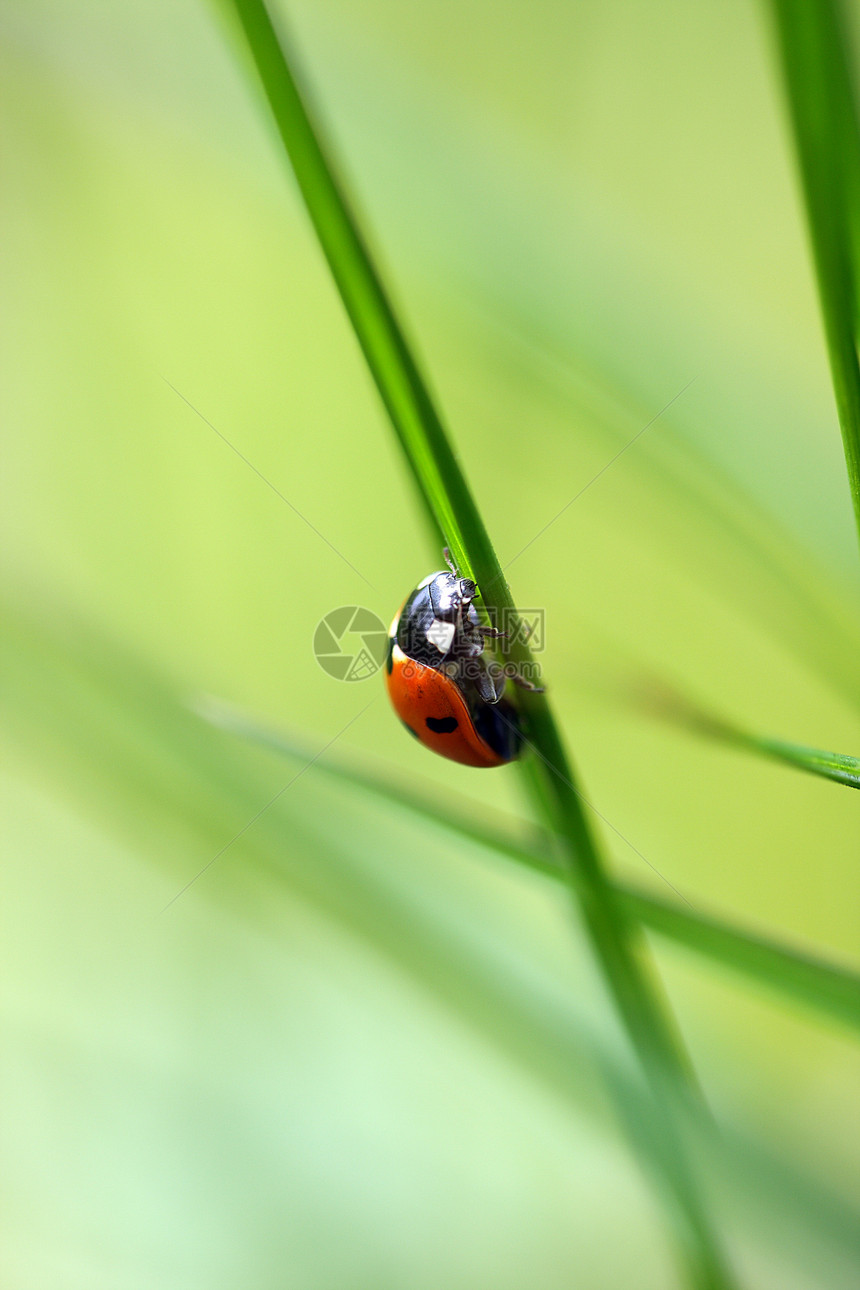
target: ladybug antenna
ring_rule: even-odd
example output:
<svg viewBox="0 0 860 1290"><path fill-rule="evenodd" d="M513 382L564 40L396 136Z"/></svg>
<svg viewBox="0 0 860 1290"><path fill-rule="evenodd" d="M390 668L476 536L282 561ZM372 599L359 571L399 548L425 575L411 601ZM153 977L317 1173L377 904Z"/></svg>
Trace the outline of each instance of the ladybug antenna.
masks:
<svg viewBox="0 0 860 1290"><path fill-rule="evenodd" d="M455 563L451 556L449 548L446 545L443 549L443 556L446 563L454 576L459 578L459 572Z"/></svg>

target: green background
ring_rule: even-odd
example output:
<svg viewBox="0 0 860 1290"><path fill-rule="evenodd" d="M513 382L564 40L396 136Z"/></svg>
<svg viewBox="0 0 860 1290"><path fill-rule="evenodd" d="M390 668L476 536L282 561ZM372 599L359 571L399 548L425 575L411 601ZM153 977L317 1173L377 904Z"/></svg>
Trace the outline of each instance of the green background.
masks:
<svg viewBox="0 0 860 1290"><path fill-rule="evenodd" d="M599 1063L628 1057L563 892L308 770L164 913L163 908L300 770L209 726L191 710L211 694L303 735L313 755L340 734L335 750L486 813L527 814L513 768L485 775L430 757L398 728L377 678L347 687L321 671L311 649L316 622L337 605L364 604L387 623L410 588L440 562L233 29L214 6L5 3L2 9L4 373L2 550L4 855L2 1000L6 1033L4 1283L10 1287L223 1286L671 1287L676 1274L661 1214L608 1107ZM705 743L656 722L629 700L630 686L657 675L755 730L849 753L860 749L856 537L769 29L757 4L302 2L288 16L317 103L444 409L503 565L590 484L509 571L519 604L546 609L545 674L617 873L841 959L857 953L857 800L836 786ZM839 1032L680 951L655 944L661 971L712 1106L745 1142L744 1179L714 1179L714 1204L750 1286L850 1286L847 1201L857 1184L857 1049ZM287 506L169 386L173 386L291 503ZM671 401L653 425L597 480L596 473ZM365 576L358 577L291 507Z"/></svg>

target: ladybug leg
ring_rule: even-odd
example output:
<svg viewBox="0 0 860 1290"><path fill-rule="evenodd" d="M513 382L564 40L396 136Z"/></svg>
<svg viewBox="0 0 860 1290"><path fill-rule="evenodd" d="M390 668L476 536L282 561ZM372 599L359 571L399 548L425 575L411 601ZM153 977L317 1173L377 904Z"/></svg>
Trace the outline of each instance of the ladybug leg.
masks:
<svg viewBox="0 0 860 1290"><path fill-rule="evenodd" d="M479 625L477 629L484 637L491 639L496 639L506 637L510 634L508 632L500 631L492 627L483 625Z"/></svg>
<svg viewBox="0 0 860 1290"><path fill-rule="evenodd" d="M509 678L518 686L528 692L541 693L545 692L546 687L540 686L535 684L518 673L512 673Z"/></svg>
<svg viewBox="0 0 860 1290"><path fill-rule="evenodd" d="M485 702L491 704L497 703L502 696L505 686L506 678L502 667L493 660L486 660L479 656L469 659L468 678L474 685L480 698Z"/></svg>

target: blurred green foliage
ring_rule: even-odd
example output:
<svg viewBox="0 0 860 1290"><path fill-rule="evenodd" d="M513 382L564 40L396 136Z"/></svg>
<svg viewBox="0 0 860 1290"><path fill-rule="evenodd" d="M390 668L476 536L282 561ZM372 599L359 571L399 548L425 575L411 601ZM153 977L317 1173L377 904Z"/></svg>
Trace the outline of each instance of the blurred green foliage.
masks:
<svg viewBox="0 0 860 1290"><path fill-rule="evenodd" d="M606 1105L607 1080L627 1088L626 1054L604 994L559 892L422 820L307 772L162 915L160 911L290 780L290 767L193 717L188 705L213 692L325 745L373 698L336 747L342 756L393 762L427 792L528 814L509 769L485 777L432 759L399 731L376 682L338 686L316 666L310 643L318 618L339 604L365 603L387 621L416 579L438 564L355 343L231 39L206 6L33 3L4 5L1 90L8 123L3 211L5 425L2 521L4 758L3 977L6 1205L2 1279L8 1286L321 1286L566 1286L670 1286L675 1272L655 1206ZM768 29L756 4L416 4L300 0L288 12L325 115L442 401L504 564L694 377L693 385L512 567L518 603L547 608L546 674L592 801L635 850L607 831L619 873L665 892L656 869L699 909L732 916L838 958L857 954L857 826L854 794L661 726L617 699L620 681L655 671L745 727L822 748L860 749L856 552L838 431ZM833 1025L778 1003L683 950L654 944L668 991L735 1157L712 1168L714 1202L749 1285L848 1287L855 1272L850 1195L856 1191L856 1047ZM373 592L164 384L169 380L373 583Z"/></svg>

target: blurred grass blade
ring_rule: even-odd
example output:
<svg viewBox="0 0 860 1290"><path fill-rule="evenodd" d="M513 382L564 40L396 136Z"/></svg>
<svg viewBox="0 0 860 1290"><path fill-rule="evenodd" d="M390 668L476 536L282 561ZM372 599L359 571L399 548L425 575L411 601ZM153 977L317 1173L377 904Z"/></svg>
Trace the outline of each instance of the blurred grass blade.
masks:
<svg viewBox="0 0 860 1290"><path fill-rule="evenodd" d="M508 653L515 664L532 663L527 645L519 640L514 604L490 539L353 216L319 142L286 57L262 0L232 0L316 231L390 417L426 505L462 569L477 580L485 608L507 616L514 644ZM538 801L550 809L549 825L564 839L570 875L591 944L650 1087L653 1112L649 1147L678 1226L682 1255L691 1284L716 1290L734 1285L689 1158L685 1135L687 1116L698 1117L703 1109L685 1051L653 975L639 925L629 917L611 886L593 838L558 729L544 694L528 694L520 701L528 740L544 790Z"/></svg>
<svg viewBox="0 0 860 1290"><path fill-rule="evenodd" d="M644 687L637 686L635 692L638 703L654 715L684 726L696 733L789 765L795 768L855 789L860 788L860 758L819 749L776 738L751 733L720 716L712 714L676 689L660 681Z"/></svg>
<svg viewBox="0 0 860 1290"><path fill-rule="evenodd" d="M860 368L856 347L858 260L860 244L860 141L848 51L847 32L838 0L771 0L776 21L782 66L807 215L836 400L856 521L860 532Z"/></svg>
<svg viewBox="0 0 860 1290"><path fill-rule="evenodd" d="M780 995L788 997L860 1031L860 974L792 949L718 919L699 913L628 884L616 883L617 894L628 911L651 930L756 981ZM499 828L478 817L472 804L466 809L455 809L448 797L443 805L422 797L407 785L330 755L315 763L314 770L369 791L413 815L418 815L558 882L567 880L553 838L541 830L527 837L513 819ZM313 753L303 742L267 726L223 702L208 699L197 706L202 716L217 726L304 764Z"/></svg>
<svg viewBox="0 0 860 1290"><path fill-rule="evenodd" d="M423 993L513 1064L518 1071L588 1117L589 1133L606 1128L607 1099L596 1080L603 1079L632 1125L649 1120L649 1097L615 1043L580 1007L582 1001L557 986L551 961L538 966L507 943L471 933L458 911L426 897L426 887L402 881L396 867L380 862L375 838L342 829L341 821L354 820L355 802L330 792L326 810L287 793L276 811L264 813L241 839L241 863L235 855L218 882L200 884L193 899L203 903L180 933L181 961L201 965L188 951L191 924L215 924L214 953L223 955L225 926L238 928L242 953L250 930L273 943L275 973L282 971L287 948L277 908L294 904L362 942ZM164 873L173 889L186 878L190 854L212 855L284 780L279 768L265 765L234 739L220 740L182 704L173 682L117 642L79 621L67 603L51 601L35 608L0 594L0 695L3 750L73 803L75 809L106 831L110 873L118 877L125 847L138 864ZM859 1224L852 1206L821 1185L821 1170L798 1169L789 1152L773 1157L764 1123L760 1140L730 1130L702 1144L710 1177L718 1165L734 1205L759 1226L760 1237L784 1256L786 1228L818 1234L855 1266ZM97 1067L109 1081L128 1077L127 1045L105 1049L99 996L92 1004ZM86 1027L51 973L52 998L61 1035ZM257 1082L244 1091L240 1080L231 1090L231 1108L259 1123L261 1091ZM157 1051L167 1019L163 1000L151 1015L137 1018L148 1052ZM421 835L428 862L444 848L445 836L431 810ZM169 995L178 997L179 1036L187 1033L187 1011L171 975ZM68 1086L68 1053L56 1065L59 1090ZM49 923L44 944L57 954L56 931ZM111 891L124 909L128 890L124 882ZM68 935L70 923L64 906L57 926ZM66 865L65 839L59 839L60 864ZM191 1093L199 1096L199 1069ZM271 1019L263 1003L260 1023ZM286 1123L287 1145L296 1135ZM82 943L74 931L75 953Z"/></svg>
<svg viewBox="0 0 860 1290"><path fill-rule="evenodd" d="M759 981L782 995L788 996L855 1029L860 1031L860 974L781 945L770 939L740 929L724 921L709 917L628 887L623 889L623 896L629 907L650 929L709 958Z"/></svg>

